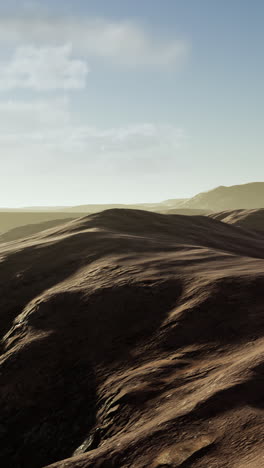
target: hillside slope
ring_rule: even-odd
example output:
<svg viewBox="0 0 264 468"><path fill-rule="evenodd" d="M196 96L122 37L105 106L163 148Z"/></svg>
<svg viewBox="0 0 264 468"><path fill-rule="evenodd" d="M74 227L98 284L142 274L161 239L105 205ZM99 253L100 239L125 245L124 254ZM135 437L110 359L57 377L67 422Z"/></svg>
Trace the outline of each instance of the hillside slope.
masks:
<svg viewBox="0 0 264 468"><path fill-rule="evenodd" d="M0 315L1 350L0 367L0 464L6 468L43 468L52 464L53 468L105 468L218 467L261 467L263 457L264 417L263 413L264 369L264 325L263 302L264 272L264 236L203 216L164 215L136 210L110 210L85 217L34 235L30 238L0 245Z"/></svg>
<svg viewBox="0 0 264 468"><path fill-rule="evenodd" d="M243 209L264 208L264 182L255 182L246 184L230 186L229 187L221 186L207 192L201 193L181 204L180 208L203 209L213 211L219 211L239 209Z"/></svg>
<svg viewBox="0 0 264 468"><path fill-rule="evenodd" d="M0 235L4 235L8 231L15 229L19 227L23 228L29 225L46 223L54 221L55 223L61 220L65 222L70 218L78 218L85 215L87 213L78 212L70 214L66 212L45 212L41 211L37 212L27 212L19 211L21 212L9 211L11 212L4 211L0 211Z"/></svg>
<svg viewBox="0 0 264 468"><path fill-rule="evenodd" d="M75 218L64 218L62 219L58 219L47 221L40 223L29 224L21 226L16 227L5 232L0 236L0 243L7 242L31 236L32 235L62 224L66 223L73 220Z"/></svg>
<svg viewBox="0 0 264 468"><path fill-rule="evenodd" d="M242 227L242 228L247 229L258 231L264 231L264 209L253 209L251 210L236 210L226 211L218 213L214 213L209 216L213 218L229 224L231 224Z"/></svg>

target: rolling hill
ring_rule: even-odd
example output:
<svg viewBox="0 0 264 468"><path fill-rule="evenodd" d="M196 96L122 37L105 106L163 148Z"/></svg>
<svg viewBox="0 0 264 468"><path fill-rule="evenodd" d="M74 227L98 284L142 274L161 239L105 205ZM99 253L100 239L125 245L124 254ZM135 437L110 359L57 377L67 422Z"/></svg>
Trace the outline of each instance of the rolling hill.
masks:
<svg viewBox="0 0 264 468"><path fill-rule="evenodd" d="M21 227L21 232L24 231L27 236L27 230L26 226L30 226L28 229L28 235L32 233L33 225L40 224L39 228L35 227L39 231L44 229L43 223L60 223L61 220L65 222L67 219L78 218L83 216L87 213L81 213L77 212L71 215L66 212L43 212L41 211L37 212L9 211L11 212L3 211L5 212L0 211L0 236L2 236L9 231L16 229ZM19 233L19 230L16 232Z"/></svg>
<svg viewBox="0 0 264 468"><path fill-rule="evenodd" d="M6 468L67 468L111 468L212 467L262 467L264 426L263 405L264 378L263 339L264 235L205 216L165 215L138 210L114 209L80 218L23 239L0 245L0 315L1 350L0 371L0 464Z"/></svg>
<svg viewBox="0 0 264 468"><path fill-rule="evenodd" d="M180 208L203 209L217 212L219 211L239 209L245 209L264 208L264 182L255 182L246 184L230 186L230 187L221 186L207 192L200 193L194 197L187 200L181 204Z"/></svg>
<svg viewBox="0 0 264 468"><path fill-rule="evenodd" d="M242 227L248 229L258 231L264 231L264 209L253 209L251 210L234 210L211 214L210 216L215 219L220 220L223 222L231 224Z"/></svg>

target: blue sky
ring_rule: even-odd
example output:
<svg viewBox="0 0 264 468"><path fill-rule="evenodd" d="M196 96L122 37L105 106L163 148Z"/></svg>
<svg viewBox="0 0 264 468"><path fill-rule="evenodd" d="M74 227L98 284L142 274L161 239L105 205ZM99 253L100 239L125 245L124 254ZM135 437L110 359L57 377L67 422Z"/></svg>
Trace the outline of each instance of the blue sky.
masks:
<svg viewBox="0 0 264 468"><path fill-rule="evenodd" d="M229 185L263 180L264 167L263 146L264 99L263 95L264 65L263 42L264 3L260 0L117 0L37 2L14 0L0 7L0 140L1 150L0 193L2 206L57 205L91 203L157 201L169 198L187 197L220 185Z"/></svg>

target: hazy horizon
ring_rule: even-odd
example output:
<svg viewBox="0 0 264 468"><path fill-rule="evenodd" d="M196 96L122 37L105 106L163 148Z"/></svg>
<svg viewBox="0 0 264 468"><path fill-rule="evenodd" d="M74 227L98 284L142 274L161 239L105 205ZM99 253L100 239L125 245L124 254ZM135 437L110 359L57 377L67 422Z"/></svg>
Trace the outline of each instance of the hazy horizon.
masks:
<svg viewBox="0 0 264 468"><path fill-rule="evenodd" d="M1 193L0 208L70 206L89 204L122 203L126 204L159 202L170 198L188 198L221 185L229 186L258 181L264 173L263 142L263 87L264 71L262 46L264 39L263 23L264 3L260 1L238 0L217 2L209 0L170 1L158 0L135 1L115 0L46 2L12 0L0 7L0 119L1 168L0 175Z"/></svg>
<svg viewBox="0 0 264 468"><path fill-rule="evenodd" d="M116 201L107 200L103 202L97 203L89 203L89 200L87 203L62 205L50 204L52 205L32 205L4 206L0 206L0 210L8 211L9 210L13 211L18 210L33 210L38 209L44 213L45 209L57 211L60 209L75 208L87 206L97 206L116 205L133 206L145 205L143 206L151 205L155 206L171 200L177 202L183 200L189 201L195 200L197 195L206 194L214 193L217 189L233 189L230 200L235 196L236 187L237 188L244 191L244 197L248 186L250 187L248 194L250 197L255 196L255 199L259 201L262 200L262 192L259 198L256 188L252 190L252 186L259 184L264 188L264 181L255 181L244 184L237 184L229 186L225 186L223 185L211 188L211 189L196 193L188 197L174 197L165 199L146 201L144 199L139 201L132 201L122 202L122 200Z"/></svg>

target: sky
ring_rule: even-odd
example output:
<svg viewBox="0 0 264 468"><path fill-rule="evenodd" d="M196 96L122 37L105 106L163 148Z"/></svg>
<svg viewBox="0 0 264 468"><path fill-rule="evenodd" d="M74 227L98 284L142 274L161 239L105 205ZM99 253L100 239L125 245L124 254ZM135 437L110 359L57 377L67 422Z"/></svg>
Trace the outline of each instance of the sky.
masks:
<svg viewBox="0 0 264 468"><path fill-rule="evenodd" d="M220 185L232 185L264 180L264 131L264 48L264 2L259 0L61 0L44 2L9 0L8 4L0 0L0 206L9 207L113 203L156 202L172 198L189 197Z"/></svg>

